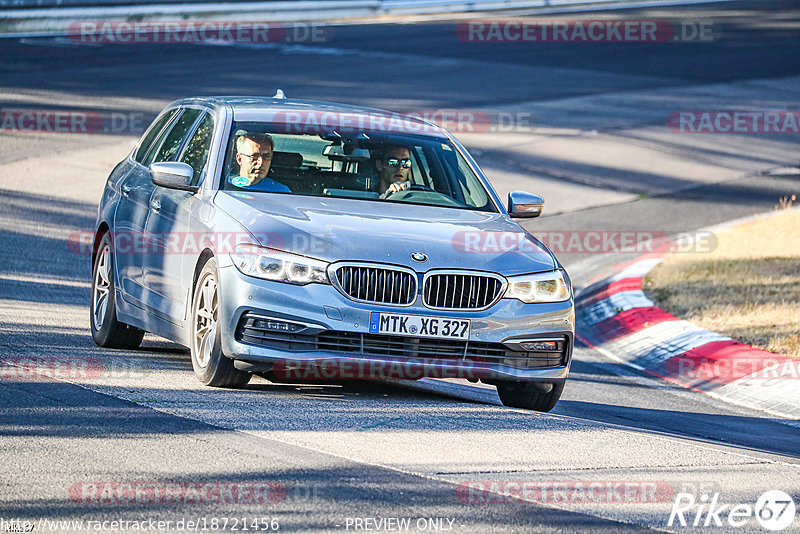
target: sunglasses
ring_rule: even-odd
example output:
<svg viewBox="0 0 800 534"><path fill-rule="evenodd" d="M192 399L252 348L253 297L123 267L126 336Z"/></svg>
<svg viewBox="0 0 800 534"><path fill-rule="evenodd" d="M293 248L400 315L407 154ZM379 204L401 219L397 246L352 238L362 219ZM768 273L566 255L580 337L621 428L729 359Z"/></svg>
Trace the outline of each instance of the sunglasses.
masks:
<svg viewBox="0 0 800 534"><path fill-rule="evenodd" d="M388 158L385 164L392 168L396 168L400 167L405 168L412 168L412 160L409 158L405 158L401 159L397 158Z"/></svg>

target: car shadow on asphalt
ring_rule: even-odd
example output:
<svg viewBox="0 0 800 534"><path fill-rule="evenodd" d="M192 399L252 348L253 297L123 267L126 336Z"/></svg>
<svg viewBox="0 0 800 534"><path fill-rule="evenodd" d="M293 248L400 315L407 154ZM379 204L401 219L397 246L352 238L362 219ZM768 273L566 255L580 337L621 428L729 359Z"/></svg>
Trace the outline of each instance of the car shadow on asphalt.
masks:
<svg viewBox="0 0 800 534"><path fill-rule="evenodd" d="M776 419L731 414L707 413L691 411L636 407L613 404L562 399L556 407L555 413L607 424L621 425L630 430L649 433L656 432L675 437L715 442L721 445L739 447L784 455L800 459L800 442L797 428L782 423Z"/></svg>
<svg viewBox="0 0 800 534"><path fill-rule="evenodd" d="M570 369L570 374L567 383L576 382L586 382L600 384L612 384L629 388L652 389L652 385L626 380L619 374L614 373L608 369L573 359ZM613 361L613 363L604 363L604 367L618 367L627 374L635 374L633 369L624 366ZM674 387L670 385L665 384L665 387Z"/></svg>
<svg viewBox="0 0 800 534"><path fill-rule="evenodd" d="M83 246L80 236L92 234L98 205L92 203L75 201L48 195L4 189L0 189L0 207L4 215L0 227L3 232L3 238L0 250L3 260L0 266L0 275L9 275L13 277L28 277L33 280L18 280L4 281L0 288L0 299L12 299L47 303L56 302L66 304L88 304L88 288L91 276L91 247ZM85 288L74 283L85 283Z"/></svg>

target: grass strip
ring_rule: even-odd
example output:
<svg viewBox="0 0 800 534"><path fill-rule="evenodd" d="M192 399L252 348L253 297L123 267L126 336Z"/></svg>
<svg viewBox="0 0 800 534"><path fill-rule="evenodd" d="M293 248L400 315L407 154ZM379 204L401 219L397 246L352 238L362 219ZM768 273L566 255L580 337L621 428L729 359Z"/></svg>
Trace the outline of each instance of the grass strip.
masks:
<svg viewBox="0 0 800 534"><path fill-rule="evenodd" d="M782 200L782 206L773 216L735 226L717 234L717 247L712 252L672 252L645 277L645 293L662 309L705 329L716 332L756 347L800 359L800 210L790 209L793 198Z"/></svg>

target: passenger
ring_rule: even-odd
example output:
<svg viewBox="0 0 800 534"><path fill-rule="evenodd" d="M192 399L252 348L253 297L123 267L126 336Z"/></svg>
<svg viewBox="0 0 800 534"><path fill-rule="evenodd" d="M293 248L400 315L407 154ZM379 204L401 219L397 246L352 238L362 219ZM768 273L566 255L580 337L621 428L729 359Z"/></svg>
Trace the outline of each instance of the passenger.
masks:
<svg viewBox="0 0 800 534"><path fill-rule="evenodd" d="M412 163L410 152L408 148L401 146L390 146L375 155L374 165L379 177L378 191L381 192L380 198L385 198L393 193L407 189L411 186L410 179Z"/></svg>
<svg viewBox="0 0 800 534"><path fill-rule="evenodd" d="M267 177L273 156L274 141L267 133L248 133L241 130L236 132L236 154L235 158L240 168L239 174L228 178L229 182L238 187L267 192L292 192L288 187Z"/></svg>

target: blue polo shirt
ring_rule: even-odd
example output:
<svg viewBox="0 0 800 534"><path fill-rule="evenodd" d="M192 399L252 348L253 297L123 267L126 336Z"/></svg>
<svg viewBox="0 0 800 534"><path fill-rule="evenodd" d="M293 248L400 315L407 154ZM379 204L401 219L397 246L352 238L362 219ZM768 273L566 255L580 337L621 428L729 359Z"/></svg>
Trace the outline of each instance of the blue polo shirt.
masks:
<svg viewBox="0 0 800 534"><path fill-rule="evenodd" d="M269 178L265 177L257 183L252 185L246 185L250 182L246 177L238 176L232 176L228 178L228 182L235 186L254 191L269 192L292 192L287 186Z"/></svg>

